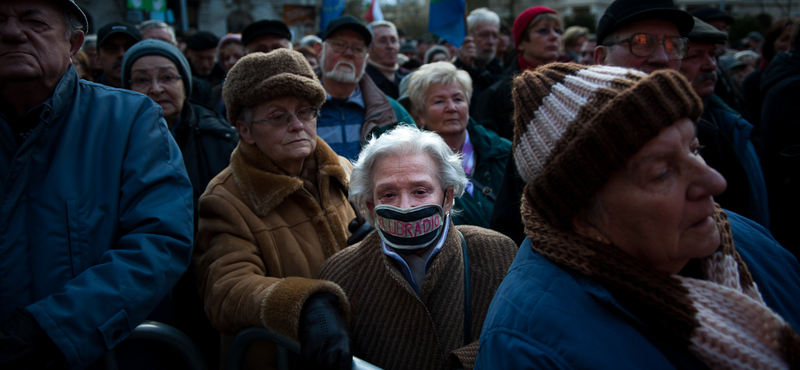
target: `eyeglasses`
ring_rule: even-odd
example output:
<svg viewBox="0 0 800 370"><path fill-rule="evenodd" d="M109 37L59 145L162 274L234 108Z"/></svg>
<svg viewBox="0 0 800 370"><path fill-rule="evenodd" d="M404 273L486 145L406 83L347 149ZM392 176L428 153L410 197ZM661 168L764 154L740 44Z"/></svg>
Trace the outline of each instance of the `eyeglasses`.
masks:
<svg viewBox="0 0 800 370"><path fill-rule="evenodd" d="M299 109L296 113L292 114L285 112L275 113L264 119L257 119L251 120L251 123L265 123L274 128L281 128L287 126L290 122L293 116L297 118L301 122L305 124L309 123L315 119L319 114L319 108L311 106Z"/></svg>
<svg viewBox="0 0 800 370"><path fill-rule="evenodd" d="M604 45L606 46L616 45L628 42L630 51L634 56L641 57L650 57L658 45L664 45L665 53L670 60L681 60L685 57L689 47L689 40L684 37L675 36L669 37L665 37L664 40L659 42L657 36L650 34L642 33L635 34L628 38Z"/></svg>
<svg viewBox="0 0 800 370"><path fill-rule="evenodd" d="M331 40L326 42L327 44L331 45L332 49L337 53L341 54L345 52L348 48L351 49L355 57L359 58L363 58L366 54L367 51L365 46L354 44L349 44L345 42L336 40Z"/></svg>
<svg viewBox="0 0 800 370"><path fill-rule="evenodd" d="M135 77L128 81L134 89L144 89L150 87L153 81L155 81L161 86L171 86L175 84L182 79L182 75L170 74L164 74L159 76L152 78L148 76L139 76Z"/></svg>

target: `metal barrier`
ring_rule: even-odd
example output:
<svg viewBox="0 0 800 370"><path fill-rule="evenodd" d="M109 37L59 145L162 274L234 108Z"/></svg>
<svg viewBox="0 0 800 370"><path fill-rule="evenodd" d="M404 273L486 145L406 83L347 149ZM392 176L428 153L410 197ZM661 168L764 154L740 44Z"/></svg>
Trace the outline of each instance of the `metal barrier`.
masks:
<svg viewBox="0 0 800 370"><path fill-rule="evenodd" d="M254 342L260 340L267 340L273 342L277 345L278 370L289 370L288 351L298 354L300 353L300 347L299 343L292 341L265 328L261 327L251 327L239 331L234 338L229 347L225 367L228 370L238 370L243 368L244 360L247 351ZM373 365L354 356L352 370L382 370Z"/></svg>
<svg viewBox="0 0 800 370"><path fill-rule="evenodd" d="M154 321L146 320L133 330L129 336L122 342L135 341L143 341L154 342L166 345L172 349L184 359L189 369L194 370L207 370L207 366L202 354L195 344L190 338L180 331L169 325ZM118 365L114 348L103 354L102 362L104 370L118 370Z"/></svg>

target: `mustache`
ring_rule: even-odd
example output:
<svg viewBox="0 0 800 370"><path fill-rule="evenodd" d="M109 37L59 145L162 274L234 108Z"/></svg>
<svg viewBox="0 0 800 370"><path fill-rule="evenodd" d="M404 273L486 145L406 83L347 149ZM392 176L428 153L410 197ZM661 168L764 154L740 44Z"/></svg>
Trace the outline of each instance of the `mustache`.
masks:
<svg viewBox="0 0 800 370"><path fill-rule="evenodd" d="M698 85L707 80L712 80L715 84L717 81L717 75L716 71L712 71L714 72L707 72L696 75L695 82Z"/></svg>

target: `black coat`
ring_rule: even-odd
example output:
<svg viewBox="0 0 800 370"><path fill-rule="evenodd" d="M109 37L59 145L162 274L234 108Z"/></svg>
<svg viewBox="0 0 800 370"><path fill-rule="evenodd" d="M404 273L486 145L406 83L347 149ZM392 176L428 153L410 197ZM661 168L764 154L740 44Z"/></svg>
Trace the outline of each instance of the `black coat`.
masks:
<svg viewBox="0 0 800 370"><path fill-rule="evenodd" d="M472 96L470 100L470 116L475 113L475 108L478 104L478 97L485 91L502 78L503 72L502 62L498 58L493 58L486 66L482 67L475 66L474 68L467 66L459 58L453 63L457 68L468 72L472 80Z"/></svg>
<svg viewBox="0 0 800 370"><path fill-rule="evenodd" d="M798 159L787 156L790 152L797 153L800 142L800 52L792 51L788 53L778 53L763 74L761 82L761 91L764 97L761 113L761 148L762 162L770 205L771 230L778 241L800 258L800 238L794 230L800 222L800 189L798 185L800 170Z"/></svg>
<svg viewBox="0 0 800 370"><path fill-rule="evenodd" d="M474 110L473 118L480 124L489 129L495 132L502 137L507 139L513 141L513 133L514 123L510 120L513 116L514 107L512 98L513 78L521 72L516 57L504 72L501 79L493 84L481 94L475 103L477 105Z"/></svg>

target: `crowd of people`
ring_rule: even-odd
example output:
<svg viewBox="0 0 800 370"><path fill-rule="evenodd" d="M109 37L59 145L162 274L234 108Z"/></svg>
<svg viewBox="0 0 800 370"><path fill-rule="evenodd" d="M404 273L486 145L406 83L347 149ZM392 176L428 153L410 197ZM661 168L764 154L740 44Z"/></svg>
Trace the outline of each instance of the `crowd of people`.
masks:
<svg viewBox="0 0 800 370"><path fill-rule="evenodd" d="M732 16L714 7L686 13L669 0L613 0L593 33L580 25L566 28L558 12L542 5L523 10L509 27L489 8L469 12L463 45L409 39L389 20L367 24L348 14L332 20L319 33L296 40L284 22L262 19L222 38L203 30L179 39L170 25L152 20L136 25L113 21L87 36L87 19L74 0L4 1L0 1L0 179L0 367L11 369L99 368L107 350L130 346L118 355L121 367L174 368L169 350L124 341L146 318L170 324L191 338L209 368L220 367L237 332L260 326L301 346L288 360L297 368L350 369L355 356L384 369L648 368L669 369L800 368L800 238L793 231L800 214L800 19L778 19L765 35L752 31L745 40L729 40ZM244 367L276 369L280 352L273 342L258 341L246 351Z"/></svg>

